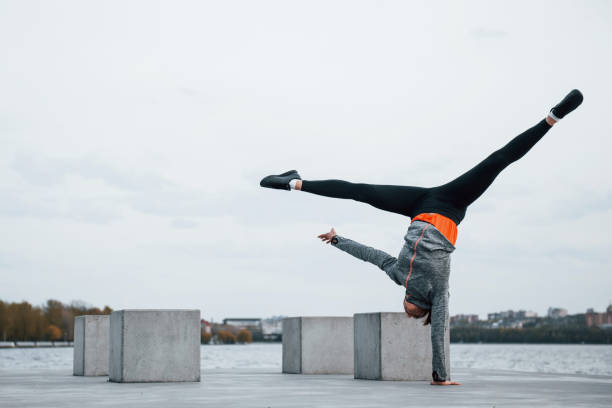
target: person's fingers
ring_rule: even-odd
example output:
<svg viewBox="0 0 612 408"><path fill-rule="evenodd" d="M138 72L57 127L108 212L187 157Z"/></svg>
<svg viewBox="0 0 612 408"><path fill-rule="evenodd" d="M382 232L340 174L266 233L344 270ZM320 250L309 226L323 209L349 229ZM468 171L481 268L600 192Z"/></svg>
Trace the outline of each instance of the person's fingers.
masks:
<svg viewBox="0 0 612 408"><path fill-rule="evenodd" d="M316 237L318 238L326 242L326 243L330 243L333 238L336 234L336 233L333 227L332 227L330 232L321 234Z"/></svg>
<svg viewBox="0 0 612 408"><path fill-rule="evenodd" d="M318 238L327 243L331 243L332 240L335 235L336 235L334 229L333 231L333 227L331 232L318 235L317 238Z"/></svg>
<svg viewBox="0 0 612 408"><path fill-rule="evenodd" d="M450 385L461 385L461 383L453 381L445 381L441 382L435 381L431 381L430 384L433 385L447 386Z"/></svg>

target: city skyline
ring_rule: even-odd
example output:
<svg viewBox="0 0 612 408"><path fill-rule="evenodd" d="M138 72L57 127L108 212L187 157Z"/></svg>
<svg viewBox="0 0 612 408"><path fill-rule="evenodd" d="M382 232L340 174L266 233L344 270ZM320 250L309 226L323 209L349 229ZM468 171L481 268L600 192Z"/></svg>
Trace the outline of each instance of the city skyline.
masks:
<svg viewBox="0 0 612 408"><path fill-rule="evenodd" d="M555 306L549 306L546 313L541 315L533 310L520 309L503 309L485 313L486 319L480 319L480 315L476 313L462 313L450 314L451 319L462 316L474 316L481 320L492 320L491 315L498 315L504 317L519 313L528 318L533 317L562 317L572 315L576 315L593 313L598 314L605 313L612 308L612 300L606 306L602 308L600 312L598 307L589 307L583 312L571 312L566 308ZM62 302L59 300L50 298L40 304L35 304L27 300L23 300L15 302L8 302L4 299L0 299L0 303L6 305L12 303L21 303L26 302L34 307L38 307L43 309L51 302L61 302L64 306L85 309L104 311L109 310L118 310L110 305L106 304L101 307L85 301L80 300L69 302ZM280 313L264 316L256 316L248 314L236 315L226 315L218 319L208 316L205 310L201 310L202 316L202 320L218 323L228 320L276 320L291 316Z"/></svg>

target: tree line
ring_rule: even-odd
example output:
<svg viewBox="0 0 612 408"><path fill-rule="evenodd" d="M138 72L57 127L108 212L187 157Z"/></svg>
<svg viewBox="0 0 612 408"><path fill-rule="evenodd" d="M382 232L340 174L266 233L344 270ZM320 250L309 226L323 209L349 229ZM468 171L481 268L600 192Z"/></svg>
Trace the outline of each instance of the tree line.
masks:
<svg viewBox="0 0 612 408"><path fill-rule="evenodd" d="M210 344L214 336L214 338L216 343L221 344L248 344L253 342L253 337L251 331L247 329L242 328L235 333L231 330L223 330L213 331L213 333L207 333L202 330L201 341L202 344Z"/></svg>
<svg viewBox="0 0 612 408"><path fill-rule="evenodd" d="M101 309L89 306L81 302L73 302L69 304L64 304L57 300L50 299L41 306L34 306L25 301L18 303L10 303L0 300L0 341L73 341L74 327L74 318L81 315L109 314L113 311L108 305Z"/></svg>
<svg viewBox="0 0 612 408"><path fill-rule="evenodd" d="M608 344L612 344L612 330L607 330L595 327L589 328L563 327L543 327L518 329L512 328L497 328L497 329L474 327L453 327L450 331L450 339L452 343L565 343Z"/></svg>

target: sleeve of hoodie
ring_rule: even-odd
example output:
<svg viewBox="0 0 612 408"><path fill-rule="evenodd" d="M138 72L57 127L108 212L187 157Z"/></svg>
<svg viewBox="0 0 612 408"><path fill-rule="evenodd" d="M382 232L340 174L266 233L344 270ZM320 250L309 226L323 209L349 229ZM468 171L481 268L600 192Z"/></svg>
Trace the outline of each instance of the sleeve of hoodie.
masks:
<svg viewBox="0 0 612 408"><path fill-rule="evenodd" d="M387 274L393 281L399 285L403 285L394 271L393 267L396 263L397 259L383 251L364 245L344 237L337 235L332 240L332 245L345 252L357 258L375 265L387 273Z"/></svg>
<svg viewBox="0 0 612 408"><path fill-rule="evenodd" d="M445 349L445 337L447 328L448 314L448 290L446 289L435 295L432 302L431 319L432 361L432 377L434 381L440 381L451 380L447 373Z"/></svg>

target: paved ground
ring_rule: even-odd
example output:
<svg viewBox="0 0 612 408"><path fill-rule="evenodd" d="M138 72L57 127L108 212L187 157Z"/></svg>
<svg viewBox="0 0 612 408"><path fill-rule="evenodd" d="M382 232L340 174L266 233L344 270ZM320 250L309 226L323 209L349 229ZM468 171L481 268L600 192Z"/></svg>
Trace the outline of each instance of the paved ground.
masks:
<svg viewBox="0 0 612 408"><path fill-rule="evenodd" d="M203 370L201 383L150 384L124 384L108 383L106 377L89 378L72 376L71 372L62 370L16 371L0 371L0 404L1 408L56 407L188 407L195 406L228 407L399 407L409 406L430 407L468 406L499 407L503 406L538 407L580 406L589 407L612 407L612 377L522 373L497 371L455 370L455 379L464 383L458 387L434 387L422 382L393 382L354 380L351 376L285 375L269 370Z"/></svg>

